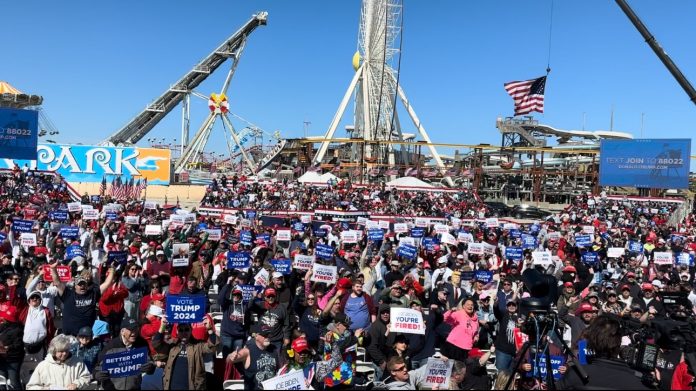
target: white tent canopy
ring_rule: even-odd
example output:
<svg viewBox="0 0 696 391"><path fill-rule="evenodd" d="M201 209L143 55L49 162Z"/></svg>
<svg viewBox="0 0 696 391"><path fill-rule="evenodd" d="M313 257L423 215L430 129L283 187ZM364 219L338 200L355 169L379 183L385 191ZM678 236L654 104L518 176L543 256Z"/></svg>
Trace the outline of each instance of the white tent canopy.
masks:
<svg viewBox="0 0 696 391"><path fill-rule="evenodd" d="M414 177L406 176L408 177L403 177L395 179L386 183L386 186L405 187L419 187L434 188L435 186L418 179Z"/></svg>

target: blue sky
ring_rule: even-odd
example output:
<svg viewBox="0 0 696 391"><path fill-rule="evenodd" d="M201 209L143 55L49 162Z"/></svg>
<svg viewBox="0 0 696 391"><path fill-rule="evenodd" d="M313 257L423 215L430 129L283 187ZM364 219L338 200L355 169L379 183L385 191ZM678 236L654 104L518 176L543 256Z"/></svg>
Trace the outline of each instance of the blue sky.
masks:
<svg viewBox="0 0 696 391"><path fill-rule="evenodd" d="M269 132L280 130L284 137L302 137L304 120L311 121L310 135L324 134L352 77L351 56L356 51L360 5L358 0L326 1L235 1L227 2L141 1L99 2L89 1L51 2L29 0L3 3L3 41L0 77L25 92L44 95L44 108L61 133L57 142L95 144L122 126L258 11L269 11L269 24L253 32L229 91L231 110ZM513 114L512 101L502 88L504 82L543 76L547 64L550 0L508 1L405 0L401 83L432 139L437 142L501 144L495 118ZM614 129L639 136L644 112L644 138L692 138L696 121L696 108L613 1L555 1L551 46L551 71L546 88L546 114L534 114L543 123L562 129L582 129L584 114L586 130L609 130L612 106L614 110ZM696 2L684 0L668 2L629 0L633 8L691 82L696 84L696 32L691 21L696 12ZM148 137L180 139L180 111L175 109ZM220 89L227 66L222 67L197 89L205 96ZM192 108L192 129L196 130L208 112L207 103L196 98ZM222 145L222 132L218 126L210 144ZM412 125L402 120L406 132L414 130ZM352 122L347 116L339 129Z"/></svg>

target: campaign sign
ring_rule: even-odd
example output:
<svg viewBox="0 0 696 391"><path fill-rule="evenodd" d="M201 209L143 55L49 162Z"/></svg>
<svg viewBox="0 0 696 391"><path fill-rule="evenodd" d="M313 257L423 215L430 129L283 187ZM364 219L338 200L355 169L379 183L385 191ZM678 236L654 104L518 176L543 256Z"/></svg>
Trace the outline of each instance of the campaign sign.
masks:
<svg viewBox="0 0 696 391"><path fill-rule="evenodd" d="M560 380L561 374L559 370L560 366L562 366L565 360L563 356L550 355L552 374L555 380ZM539 355L537 365L537 371L543 379L546 379L547 371L546 356L542 354L543 355ZM527 374L527 378L533 376L533 371Z"/></svg>
<svg viewBox="0 0 696 391"><path fill-rule="evenodd" d="M457 240L461 243L468 243L473 242L473 235L469 233L465 232L459 232L457 236Z"/></svg>
<svg viewBox="0 0 696 391"><path fill-rule="evenodd" d="M576 235L575 238L577 247L590 247L592 242L592 238L588 235Z"/></svg>
<svg viewBox="0 0 696 391"><path fill-rule="evenodd" d="M600 141L599 185L604 186L620 186L642 188L683 189L688 188L690 165L691 139L649 139L615 140L604 139Z"/></svg>
<svg viewBox="0 0 696 391"><path fill-rule="evenodd" d="M246 211L245 212L246 218L252 220L256 218L257 213L256 211L248 210Z"/></svg>
<svg viewBox="0 0 696 391"><path fill-rule="evenodd" d="M140 367L147 362L148 356L148 347L143 347L115 353L105 354L103 361L103 370L108 371L111 378L117 378L133 376L135 375L140 376Z"/></svg>
<svg viewBox="0 0 696 391"><path fill-rule="evenodd" d="M542 265L544 266L549 265L553 263L552 257L550 252L546 251L534 251L532 252L533 264L536 265Z"/></svg>
<svg viewBox="0 0 696 391"><path fill-rule="evenodd" d="M174 243L172 247L172 267L184 267L189 265L189 261L190 243Z"/></svg>
<svg viewBox="0 0 696 391"><path fill-rule="evenodd" d="M251 246L252 244L252 235L250 231L244 230L240 232L240 243L246 246Z"/></svg>
<svg viewBox="0 0 696 391"><path fill-rule="evenodd" d="M499 226L499 222L497 217L496 219L495 217L493 218L486 218L485 223L487 228L496 228Z"/></svg>
<svg viewBox="0 0 696 391"><path fill-rule="evenodd" d="M670 252L654 252L654 263L657 265L671 265L673 262L673 254Z"/></svg>
<svg viewBox="0 0 696 391"><path fill-rule="evenodd" d="M597 253L595 252L585 252L587 253L582 254L582 262L587 265L590 266L595 267L597 266L599 262L599 258Z"/></svg>
<svg viewBox="0 0 696 391"><path fill-rule="evenodd" d="M37 241L36 234L34 233L21 233L20 240L22 246L35 246L37 245Z"/></svg>
<svg viewBox="0 0 696 391"><path fill-rule="evenodd" d="M303 370L294 370L261 382L262 386L264 390L301 390L308 389L305 376Z"/></svg>
<svg viewBox="0 0 696 391"><path fill-rule="evenodd" d="M436 385L440 388L448 388L453 365L453 361L451 360L444 361L437 358L428 358L426 369L425 381L422 383L422 387L431 389Z"/></svg>
<svg viewBox="0 0 696 391"><path fill-rule="evenodd" d="M271 238L270 234L259 234L258 236L257 234L257 239L261 239L268 245L270 245L271 242Z"/></svg>
<svg viewBox="0 0 696 391"><path fill-rule="evenodd" d="M643 245L641 242L637 241L629 241L629 252L634 253L641 253L643 250Z"/></svg>
<svg viewBox="0 0 696 391"><path fill-rule="evenodd" d="M379 224L377 221L373 220L367 220L365 224L365 228L369 230L372 229L377 229L379 228Z"/></svg>
<svg viewBox="0 0 696 391"><path fill-rule="evenodd" d="M314 236L319 237L326 237L327 235L328 234L326 229L315 229L313 232Z"/></svg>
<svg viewBox="0 0 696 391"><path fill-rule="evenodd" d="M153 201L145 201L144 204L144 209L148 209L153 210L157 209L157 202Z"/></svg>
<svg viewBox="0 0 696 391"><path fill-rule="evenodd" d="M493 271L485 270L476 270L474 274L474 280L483 282L485 285L493 280Z"/></svg>
<svg viewBox="0 0 696 391"><path fill-rule="evenodd" d="M227 269L245 269L250 267L251 261L251 255L247 252L241 252L227 251Z"/></svg>
<svg viewBox="0 0 696 391"><path fill-rule="evenodd" d="M311 278L312 281L320 282L324 282L328 284L335 284L337 280L337 266L330 266L314 263L313 268L313 272Z"/></svg>
<svg viewBox="0 0 696 391"><path fill-rule="evenodd" d="M609 247L607 251L607 257L612 258L618 258L624 255L625 249L622 247Z"/></svg>
<svg viewBox="0 0 696 391"><path fill-rule="evenodd" d="M304 224L308 224L311 223L311 216L309 215L301 215L300 217L300 221Z"/></svg>
<svg viewBox="0 0 696 391"><path fill-rule="evenodd" d="M537 240L534 236L526 234L522 234L521 236L522 242L522 248L525 249L533 249L537 248L538 244L537 245Z"/></svg>
<svg viewBox="0 0 696 391"><path fill-rule="evenodd" d="M505 258L509 260L511 260L518 261L523 259L523 249L520 247L507 247L505 251Z"/></svg>
<svg viewBox="0 0 696 391"><path fill-rule="evenodd" d="M110 251L107 255L107 261L110 263L115 263L122 264L126 263L127 259L127 251Z"/></svg>
<svg viewBox="0 0 696 391"><path fill-rule="evenodd" d="M415 218L415 226L418 227L428 227L430 224L430 220L426 218Z"/></svg>
<svg viewBox="0 0 696 391"><path fill-rule="evenodd" d="M71 203L67 203L68 211L71 212L77 212L81 211L81 203L79 202L69 202Z"/></svg>
<svg viewBox="0 0 696 391"><path fill-rule="evenodd" d="M321 259L331 259L333 255L334 250L332 246L320 244L317 244L315 251L316 256Z"/></svg>
<svg viewBox="0 0 696 391"><path fill-rule="evenodd" d="M587 340L583 339L579 339L577 343L578 347L578 362L582 365L586 365L588 364L587 359L588 357L592 357L594 355L592 351L587 347Z"/></svg>
<svg viewBox="0 0 696 391"><path fill-rule="evenodd" d="M351 231L353 230L349 231L345 231L341 232L340 236L343 243L356 243L358 242L357 231Z"/></svg>
<svg viewBox="0 0 696 391"><path fill-rule="evenodd" d="M280 272L284 275L289 275L291 271L292 267L292 260L288 259L272 259L270 262L276 272Z"/></svg>
<svg viewBox="0 0 696 391"><path fill-rule="evenodd" d="M406 223L395 223L394 226L394 232L397 233L404 233L408 232L408 227Z"/></svg>
<svg viewBox="0 0 696 391"><path fill-rule="evenodd" d="M220 229L206 229L208 230L204 231L208 233L208 240L213 241L220 241L222 237L222 230Z"/></svg>
<svg viewBox="0 0 696 391"><path fill-rule="evenodd" d="M267 285L269 278L269 274L267 269L263 268L254 276L254 280L255 284L264 287Z"/></svg>
<svg viewBox="0 0 696 391"><path fill-rule="evenodd" d="M80 245L74 244L76 245L70 245L70 246L66 248L66 259L72 259L78 256L85 258L85 254L84 251Z"/></svg>
<svg viewBox="0 0 696 391"><path fill-rule="evenodd" d="M411 245L405 244L401 244L397 249L397 255L400 256L407 258L412 260L416 258L417 251L416 247Z"/></svg>
<svg viewBox="0 0 696 391"><path fill-rule="evenodd" d="M511 229L509 232L510 236L515 239L521 238L522 234L520 230L518 229Z"/></svg>
<svg viewBox="0 0 696 391"><path fill-rule="evenodd" d="M416 242L415 238L409 237L403 237L399 239L399 245L405 245L416 246Z"/></svg>
<svg viewBox="0 0 696 391"><path fill-rule="evenodd" d="M63 265L58 265L56 268L59 278L60 282L68 282L72 279L71 272L71 267ZM50 265L43 265L43 269L44 281L49 282L53 280Z"/></svg>
<svg viewBox="0 0 696 391"><path fill-rule="evenodd" d="M412 228L411 231L411 237L417 238L421 238L424 236L425 230L422 228Z"/></svg>
<svg viewBox="0 0 696 391"><path fill-rule="evenodd" d="M448 225L444 224L435 224L434 227L435 232L439 234L446 233L448 233L450 228Z"/></svg>
<svg viewBox="0 0 696 391"><path fill-rule="evenodd" d="M423 321L422 314L420 311L408 308L394 307L390 307L390 325L389 332L392 333L425 334L425 325Z"/></svg>
<svg viewBox="0 0 696 391"><path fill-rule="evenodd" d="M308 255L296 254L294 260L293 264L293 268L301 270L308 270L312 269L315 262L315 257Z"/></svg>
<svg viewBox="0 0 696 391"><path fill-rule="evenodd" d="M196 232L200 232L206 230L208 227L209 226L205 223L200 223L197 225Z"/></svg>
<svg viewBox="0 0 696 391"><path fill-rule="evenodd" d="M107 220L109 220L114 221L118 219L118 213L114 212L105 212L106 221Z"/></svg>
<svg viewBox="0 0 696 391"><path fill-rule="evenodd" d="M446 244L455 245L456 247L457 243L457 240L454 236L449 233L442 233L441 236L441 242Z"/></svg>
<svg viewBox="0 0 696 391"><path fill-rule="evenodd" d="M379 229L372 229L368 230L368 240L373 241L380 241L384 240L384 234L383 230L378 228Z"/></svg>
<svg viewBox="0 0 696 391"><path fill-rule="evenodd" d="M0 243L4 242L7 238L7 234L3 232L0 232Z"/></svg>
<svg viewBox="0 0 696 391"><path fill-rule="evenodd" d="M68 219L68 211L64 211L60 210L62 211L53 211L49 212L49 219L56 221L64 221Z"/></svg>
<svg viewBox="0 0 696 391"><path fill-rule="evenodd" d="M277 237L276 237L278 241L290 241L291 239L291 231L288 229L278 229L277 232Z"/></svg>
<svg viewBox="0 0 696 391"><path fill-rule="evenodd" d="M249 303L247 302L253 301L256 294L262 290L263 290L263 287L251 285L239 285L236 287L239 287L242 291L242 299L244 303Z"/></svg>
<svg viewBox="0 0 696 391"><path fill-rule="evenodd" d="M301 222L297 222L293 224L293 230L302 232L303 230L304 232L304 224Z"/></svg>
<svg viewBox="0 0 696 391"><path fill-rule="evenodd" d="M694 256L688 253L682 252L677 257L677 263L682 265L693 266L694 266Z"/></svg>
<svg viewBox="0 0 696 391"><path fill-rule="evenodd" d="M156 225L152 224L154 225L146 225L144 233L145 236L156 236L161 234L162 232L162 227L160 223L160 225Z"/></svg>
<svg viewBox="0 0 696 391"><path fill-rule="evenodd" d="M27 233L32 231L32 228L34 224L34 220L21 220L17 219L12 221L12 231L14 232Z"/></svg>
<svg viewBox="0 0 696 391"><path fill-rule="evenodd" d="M484 247L482 243L469 243L468 245L467 252L470 254L478 255L482 255L484 252Z"/></svg>
<svg viewBox="0 0 696 391"><path fill-rule="evenodd" d="M79 235L79 227L73 226L65 226L60 228L60 236L64 238L77 238Z"/></svg>
<svg viewBox="0 0 696 391"><path fill-rule="evenodd" d="M432 237L426 237L422 239L422 243L424 247L425 247L427 251L434 251L434 248L437 243L436 239Z"/></svg>
<svg viewBox="0 0 696 391"><path fill-rule="evenodd" d="M484 242L483 245L483 250L484 254L488 254L492 255L494 254L497 247L488 243Z"/></svg>
<svg viewBox="0 0 696 391"><path fill-rule="evenodd" d="M138 216L125 216L125 223L131 225L137 225L140 223L139 218ZM174 216L172 216L172 222L174 222Z"/></svg>
<svg viewBox="0 0 696 391"><path fill-rule="evenodd" d="M474 271L462 271L460 275L461 280L466 281L470 281L474 279Z"/></svg>
<svg viewBox="0 0 696 391"><path fill-rule="evenodd" d="M233 215L226 214L224 215L223 216L223 222L227 224L229 224L236 225L237 223L238 217Z"/></svg>
<svg viewBox="0 0 696 391"><path fill-rule="evenodd" d="M595 233L595 227L591 225L587 225L582 227L582 232L591 235Z"/></svg>
<svg viewBox="0 0 696 391"><path fill-rule="evenodd" d="M380 220L378 223L379 228L389 230L390 228L390 222L386 220Z"/></svg>
<svg viewBox="0 0 696 391"><path fill-rule="evenodd" d="M171 323L197 323L203 320L205 313L205 306L207 298L202 295L189 296L187 295L167 295L166 308L167 321Z"/></svg>

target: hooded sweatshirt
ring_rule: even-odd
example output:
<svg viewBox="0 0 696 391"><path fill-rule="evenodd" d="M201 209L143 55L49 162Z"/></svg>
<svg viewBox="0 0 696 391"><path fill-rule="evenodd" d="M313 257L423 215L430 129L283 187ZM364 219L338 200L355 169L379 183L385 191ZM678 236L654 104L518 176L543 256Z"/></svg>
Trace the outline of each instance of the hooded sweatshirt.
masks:
<svg viewBox="0 0 696 391"><path fill-rule="evenodd" d="M249 324L246 314L247 307L241 300L235 303L231 297L230 299L232 287L230 284L225 284L219 294L221 308L224 313L221 326L221 334L227 336L234 338L245 338L246 334L245 325Z"/></svg>
<svg viewBox="0 0 696 391"><path fill-rule="evenodd" d="M32 374L30 379L26 386L26 390L64 389L66 389L68 385L73 384L77 385L79 389L90 383L91 376L84 364L80 360L75 357L71 357L64 363L57 363L50 354L43 361L39 363Z"/></svg>

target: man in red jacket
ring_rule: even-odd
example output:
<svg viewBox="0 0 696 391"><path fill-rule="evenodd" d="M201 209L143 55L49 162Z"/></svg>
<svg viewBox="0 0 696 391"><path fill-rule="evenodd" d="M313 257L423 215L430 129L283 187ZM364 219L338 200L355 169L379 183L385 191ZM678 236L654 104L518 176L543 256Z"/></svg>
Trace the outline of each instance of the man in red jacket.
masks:
<svg viewBox="0 0 696 391"><path fill-rule="evenodd" d="M110 332L113 338L119 337L120 329L120 325L123 319L125 313L124 306L125 299L128 297L128 291L121 281L119 281L108 287L101 297L98 304L100 313L106 322L109 323Z"/></svg>

